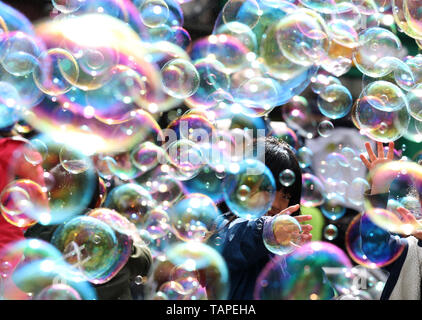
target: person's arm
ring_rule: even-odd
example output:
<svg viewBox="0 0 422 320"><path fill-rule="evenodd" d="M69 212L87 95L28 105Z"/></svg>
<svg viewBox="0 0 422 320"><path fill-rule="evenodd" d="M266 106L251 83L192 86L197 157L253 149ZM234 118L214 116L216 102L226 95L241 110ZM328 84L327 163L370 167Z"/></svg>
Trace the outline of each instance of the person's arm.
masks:
<svg viewBox="0 0 422 320"><path fill-rule="evenodd" d="M393 236L390 232L381 228L372 222L367 214L363 213L361 216L360 227L361 247L362 251L371 262L378 263L387 261L395 257L397 258L404 248L406 244L404 240L397 236ZM372 207L386 209L389 196L389 190L393 177L388 177L387 181L382 179L373 179L370 181L371 185L371 189L365 193L365 199L370 202ZM382 143L377 142L378 153L376 156L369 143L365 143L369 159L366 158L362 153L360 157L370 173L378 166L393 160L394 154L394 143L390 142L387 155L384 155L384 148ZM388 269L395 265L392 263L384 267Z"/></svg>

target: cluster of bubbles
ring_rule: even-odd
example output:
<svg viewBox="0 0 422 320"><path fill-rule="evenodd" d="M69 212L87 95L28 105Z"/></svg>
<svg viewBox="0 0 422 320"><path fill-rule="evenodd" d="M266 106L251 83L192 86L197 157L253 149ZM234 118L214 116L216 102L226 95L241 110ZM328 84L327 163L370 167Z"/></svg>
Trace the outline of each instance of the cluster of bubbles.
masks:
<svg viewBox="0 0 422 320"><path fill-rule="evenodd" d="M111 281L128 262L135 247L148 247L154 260L149 276L136 276L135 285L144 285L146 299L169 300L227 299L229 292L229 270L220 248L224 240L217 234L226 221L224 204L237 218L251 220L265 217L262 232L263 245L274 257L261 272L255 286L254 299L376 299L379 295L386 277L371 273L395 261L403 252L403 246L387 247L378 245L386 231L407 236L420 228L419 223L410 224L402 219L396 208L405 207L419 220L422 212L418 195L422 193L421 153L406 161L396 149L394 161L379 168L367 177L357 174L365 169L358 155L365 152L364 146L337 145L316 165L312 139L330 140L335 134L335 121L349 119L363 137L386 143L404 137L415 142L422 142L422 56L407 56L395 27L422 45L422 30L418 11L421 1L386 1L364 0L341 1L229 0L221 8L210 35L194 40L184 27L183 0L53 0L50 18L33 23L13 8L0 1L0 130L24 136L10 158L6 177L9 182L0 193L0 213L7 222L24 231L37 223L46 226L58 225L49 243L34 239L15 242L0 250L0 299L97 299L94 287ZM301 208L319 208L329 223L322 229L325 240L301 244L302 224L288 214L266 217L281 189L289 190L298 186L302 187ZM262 157L264 150L260 142L264 136L273 136L286 143L297 158L303 176L286 167L275 177ZM387 208L363 197L373 184L383 185L392 182ZM337 223L351 206L360 212L345 231L345 251L332 243L342 232ZM362 75L362 87L357 96L343 78L354 66ZM270 114L279 107L283 122L270 121ZM371 290L355 287L364 278ZM413 193L402 192L412 187Z"/></svg>

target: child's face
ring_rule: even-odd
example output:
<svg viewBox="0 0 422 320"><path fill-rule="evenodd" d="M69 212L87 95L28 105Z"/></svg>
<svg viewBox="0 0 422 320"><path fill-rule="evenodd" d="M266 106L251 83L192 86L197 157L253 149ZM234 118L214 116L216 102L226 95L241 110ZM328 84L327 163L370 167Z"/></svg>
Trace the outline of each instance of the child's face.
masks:
<svg viewBox="0 0 422 320"><path fill-rule="evenodd" d="M271 216L275 215L279 213L283 210L287 208L289 203L289 196L285 194L281 191L277 191L276 194L276 196L271 208L267 214L267 215Z"/></svg>

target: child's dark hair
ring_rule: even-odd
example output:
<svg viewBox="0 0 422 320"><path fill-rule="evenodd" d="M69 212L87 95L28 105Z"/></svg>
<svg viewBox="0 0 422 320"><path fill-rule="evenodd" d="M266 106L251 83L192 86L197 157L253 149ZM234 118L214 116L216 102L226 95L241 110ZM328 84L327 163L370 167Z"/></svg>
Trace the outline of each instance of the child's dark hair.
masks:
<svg viewBox="0 0 422 320"><path fill-rule="evenodd" d="M300 204L302 188L302 172L298 161L294 152L288 144L272 136L270 136L265 138L265 164L273 174L276 184L277 191L281 191L285 194L290 196L289 206ZM294 173L295 179L294 183L287 187L281 184L279 176L286 169L290 170Z"/></svg>

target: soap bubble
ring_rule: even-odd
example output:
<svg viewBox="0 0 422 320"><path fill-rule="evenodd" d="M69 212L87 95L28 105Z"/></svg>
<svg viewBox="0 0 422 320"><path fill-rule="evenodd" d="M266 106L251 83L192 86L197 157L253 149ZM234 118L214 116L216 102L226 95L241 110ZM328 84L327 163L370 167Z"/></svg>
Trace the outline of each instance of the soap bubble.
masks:
<svg viewBox="0 0 422 320"><path fill-rule="evenodd" d="M169 217L173 232L181 241L196 241L203 242L207 240L209 233L216 230L216 220L220 214L212 199L205 195L201 194L191 194L182 198L169 209Z"/></svg>
<svg viewBox="0 0 422 320"><path fill-rule="evenodd" d="M222 10L222 19L226 25L235 22L241 23L253 29L259 20L262 13L259 6L258 2L254 0L229 0L225 5Z"/></svg>
<svg viewBox="0 0 422 320"><path fill-rule="evenodd" d="M289 169L285 169L280 173L279 178L280 183L285 187L289 187L290 186L294 183L296 178L294 173L293 171Z"/></svg>
<svg viewBox="0 0 422 320"><path fill-rule="evenodd" d="M349 285L347 274L352 265L348 257L341 249L334 245L327 242L313 241L304 245L286 257L278 257L267 264L258 277L255 287L254 298L262 300L327 300L331 299L335 296L335 292L342 292L348 289ZM326 275L329 269L338 271L331 275Z"/></svg>
<svg viewBox="0 0 422 320"><path fill-rule="evenodd" d="M338 119L343 117L347 115L351 109L352 105L352 97L348 89L341 85L335 85L335 84L327 87L321 91L318 97L317 103L319 109L323 115L332 119Z"/></svg>
<svg viewBox="0 0 422 320"><path fill-rule="evenodd" d="M380 72L376 67L376 64L378 60L384 57L397 57L401 48L401 43L397 36L387 29L375 27L364 30L359 36L359 45L353 56L353 60L356 66L362 73L376 78Z"/></svg>
<svg viewBox="0 0 422 320"><path fill-rule="evenodd" d="M72 219L57 228L52 236L51 243L57 247L63 255L66 262L76 267L87 280L95 284L99 284L107 282L117 274L116 260L123 258L118 255L118 241L112 228L104 222L96 218L85 216L80 216Z"/></svg>
<svg viewBox="0 0 422 320"><path fill-rule="evenodd" d="M257 218L265 214L271 207L274 200L276 191L274 178L271 172L263 163L258 160L250 159L246 159L239 163L232 166L223 181L223 188L224 198L230 210L237 215L244 218L249 219Z"/></svg>
<svg viewBox="0 0 422 320"><path fill-rule="evenodd" d="M147 26L153 28L161 25L166 23L169 17L169 8L165 0L146 0L142 2L139 8L140 15L143 23Z"/></svg>
<svg viewBox="0 0 422 320"><path fill-rule="evenodd" d="M105 203L105 207L116 211L123 216L136 225L139 225L145 222L148 213L154 206L155 202L148 191L140 185L133 183L126 183L112 189L107 198Z"/></svg>
<svg viewBox="0 0 422 320"><path fill-rule="evenodd" d="M189 97L193 95L198 89L200 82L200 77L198 72L193 64L188 61L181 59L176 59L168 62L162 67L161 72L163 80L163 87L166 93L173 97L180 99L184 99Z"/></svg>
<svg viewBox="0 0 422 320"><path fill-rule="evenodd" d="M266 247L269 251L278 255L285 255L290 253L300 246L300 234L302 230L300 225L298 221L294 218L288 215L284 215L280 214L265 220L262 234L264 243Z"/></svg>
<svg viewBox="0 0 422 320"><path fill-rule="evenodd" d="M335 225L331 224L330 224L326 226L323 231L324 237L326 239L330 241L331 241L337 238L338 234L338 229Z"/></svg>
<svg viewBox="0 0 422 320"><path fill-rule="evenodd" d="M20 228L25 228L34 225L40 219L42 220L44 215L49 215L48 198L41 185L31 180L25 179L18 179L7 184L0 195L0 208L2 216L6 219L6 221Z"/></svg>
<svg viewBox="0 0 422 320"><path fill-rule="evenodd" d="M323 120L325 121L320 122L317 129L320 136L323 137L327 137L331 136L333 129L334 131L334 126L331 121L327 120Z"/></svg>
<svg viewBox="0 0 422 320"><path fill-rule="evenodd" d="M324 201L325 189L320 179L313 175L309 173L302 174L302 190L301 205L308 207L313 207L320 206Z"/></svg>

